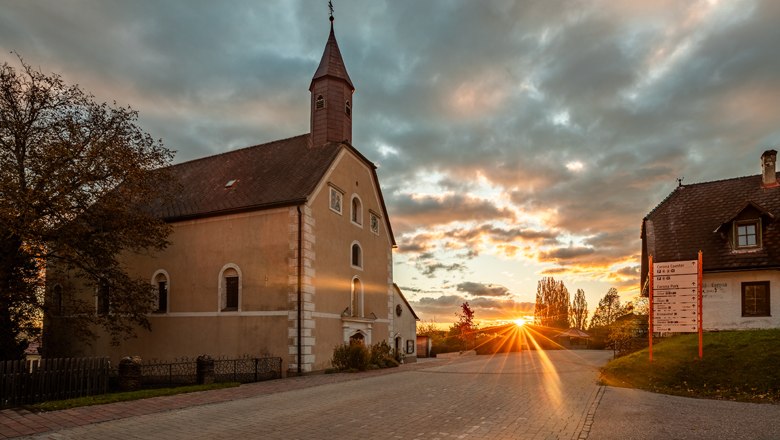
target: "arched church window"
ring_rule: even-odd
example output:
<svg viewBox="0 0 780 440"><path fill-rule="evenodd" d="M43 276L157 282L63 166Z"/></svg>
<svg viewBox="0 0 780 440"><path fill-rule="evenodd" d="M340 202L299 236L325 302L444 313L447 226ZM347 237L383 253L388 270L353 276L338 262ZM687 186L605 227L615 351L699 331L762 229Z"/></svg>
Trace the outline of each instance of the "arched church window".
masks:
<svg viewBox="0 0 780 440"><path fill-rule="evenodd" d="M351 104L349 100L347 100L345 104L345 112L347 116L351 116Z"/></svg>
<svg viewBox="0 0 780 440"><path fill-rule="evenodd" d="M354 241L351 248L351 264L353 268L362 269L362 250L360 244Z"/></svg>
<svg viewBox="0 0 780 440"><path fill-rule="evenodd" d="M157 297L154 306L154 312L159 313L167 313L168 309L168 298L170 286L169 285L169 278L167 272L163 270L158 270L153 277L152 284L156 289Z"/></svg>
<svg viewBox="0 0 780 440"><path fill-rule="evenodd" d="M220 310L224 312L229 311L239 311L240 300L242 284L242 276L240 268L232 262L223 266L219 276L219 296Z"/></svg>
<svg viewBox="0 0 780 440"><path fill-rule="evenodd" d="M56 317L62 315L63 311L63 289L61 285L58 284L54 286L53 291L52 297L53 313Z"/></svg>
<svg viewBox="0 0 780 440"><path fill-rule="evenodd" d="M350 312L351 316L356 317L363 317L363 289L362 284L359 278L354 278L352 282L351 294L350 307Z"/></svg>
<svg viewBox="0 0 780 440"><path fill-rule="evenodd" d="M316 109L320 109L324 108L325 101L323 96L322 95L318 95L315 100L315 107Z"/></svg>
<svg viewBox="0 0 780 440"><path fill-rule="evenodd" d="M353 195L351 202L351 222L356 225L362 226L362 205L360 200L357 195Z"/></svg>

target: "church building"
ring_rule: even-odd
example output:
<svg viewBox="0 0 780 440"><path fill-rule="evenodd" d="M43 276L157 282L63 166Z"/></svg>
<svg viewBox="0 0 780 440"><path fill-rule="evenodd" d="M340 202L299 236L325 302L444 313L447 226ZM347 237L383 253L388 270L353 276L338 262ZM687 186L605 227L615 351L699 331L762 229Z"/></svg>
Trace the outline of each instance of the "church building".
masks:
<svg viewBox="0 0 780 440"><path fill-rule="evenodd" d="M156 311L150 315L151 331L137 329L137 336L112 347L104 335L89 344L73 344L73 355L111 357L113 361L128 355L164 360L205 354L230 357L268 355L282 357L284 370L297 374L327 369L335 346L354 339L370 344L385 341L402 351L407 361L415 359L414 325L406 322L414 313L392 282L394 237L374 164L352 145L352 122L356 115L352 99L355 88L347 72L334 34L332 16L330 32L320 63L310 83L310 133L232 151L171 166L169 171L181 187L170 199L152 208L173 227L168 248L158 252L126 255L122 259L131 274L147 279L157 292ZM83 289L80 295L94 295L95 313L111 313L97 291Z"/></svg>

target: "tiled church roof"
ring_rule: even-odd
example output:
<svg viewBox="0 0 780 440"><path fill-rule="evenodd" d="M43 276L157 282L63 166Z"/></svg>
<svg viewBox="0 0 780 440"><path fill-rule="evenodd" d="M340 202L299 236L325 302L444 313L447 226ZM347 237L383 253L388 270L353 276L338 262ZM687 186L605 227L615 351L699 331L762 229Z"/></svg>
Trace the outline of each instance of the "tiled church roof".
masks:
<svg viewBox="0 0 780 440"><path fill-rule="evenodd" d="M755 269L780 267L780 187L762 188L762 175L744 177L680 186L647 215L643 224L642 237L647 249L643 256L652 255L655 262L660 262L696 259L699 249L703 254L703 270L710 271ZM760 250L745 252L736 252L732 249L730 229L721 227L729 223L744 209L750 209L762 218L762 245Z"/></svg>
<svg viewBox="0 0 780 440"><path fill-rule="evenodd" d="M170 221L297 204L306 200L324 175L342 147L339 143L332 143L314 148L310 147L309 134L289 138L228 152L174 165L168 168L178 188L171 200L157 205L153 210L156 215Z"/></svg>

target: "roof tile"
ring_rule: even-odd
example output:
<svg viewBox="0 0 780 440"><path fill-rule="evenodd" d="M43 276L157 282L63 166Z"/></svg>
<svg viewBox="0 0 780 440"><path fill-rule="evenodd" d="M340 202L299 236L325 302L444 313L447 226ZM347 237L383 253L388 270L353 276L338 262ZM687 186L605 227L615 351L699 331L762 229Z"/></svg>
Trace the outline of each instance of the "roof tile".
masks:
<svg viewBox="0 0 780 440"><path fill-rule="evenodd" d="M309 146L309 134L294 137L245 148L174 165L168 168L171 177L178 184L177 193L167 200L155 203L152 209L155 214L169 221L285 205L290 205L306 200L343 147L336 142L313 148ZM225 186L230 180L236 181L230 188Z"/></svg>

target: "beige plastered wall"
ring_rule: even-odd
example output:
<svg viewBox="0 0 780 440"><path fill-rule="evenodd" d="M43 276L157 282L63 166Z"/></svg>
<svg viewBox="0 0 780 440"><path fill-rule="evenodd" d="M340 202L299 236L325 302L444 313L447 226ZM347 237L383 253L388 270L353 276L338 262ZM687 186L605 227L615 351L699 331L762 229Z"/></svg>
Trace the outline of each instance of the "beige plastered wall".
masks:
<svg viewBox="0 0 780 440"><path fill-rule="evenodd" d="M76 344L73 351L79 355L111 357L114 362L127 355L139 355L143 358L165 360L207 354L213 356L269 355L283 357L283 371L286 371L288 313L290 217L288 208L276 209L208 218L174 223L169 246L161 252L123 255L122 262L130 273L152 282L153 274L162 270L168 274L168 311L150 314L152 331L137 329L138 337L124 341L118 346L111 346L107 337L101 333L92 345ZM239 310L222 312L220 304L219 286L220 273L226 267L238 267L240 274ZM94 296L93 289L82 289L80 295Z"/></svg>
<svg viewBox="0 0 780 440"><path fill-rule="evenodd" d="M394 315L392 335L393 339L400 337L400 352L403 353L406 362L415 362L417 357L416 348L416 320L410 308L402 298L400 294L394 287L393 299L394 303L392 312ZM399 305L401 309L401 315L397 316L396 309ZM407 350L408 341L411 341L410 347L412 350L411 354ZM390 344L395 348L395 341Z"/></svg>
<svg viewBox="0 0 780 440"><path fill-rule="evenodd" d="M356 325L370 328L370 339L367 343L391 342L389 332L392 276L390 272L392 265L392 244L379 197L378 187L368 166L345 148L313 195L310 204L316 240L312 247L315 271L313 281L316 291L313 302L313 316L315 323L313 334L316 341L311 367L313 371L329 368L334 347L348 339L350 331L347 327ZM358 277L363 287L363 320L346 319L341 315L350 305L351 286L354 277ZM343 192L343 205L341 215L330 209L330 187L334 187ZM357 225L351 221L351 199L356 195L361 200L362 225ZM354 241L362 247L363 263L362 269L351 266L351 248ZM370 211L380 217L378 233L372 232L370 228Z"/></svg>

